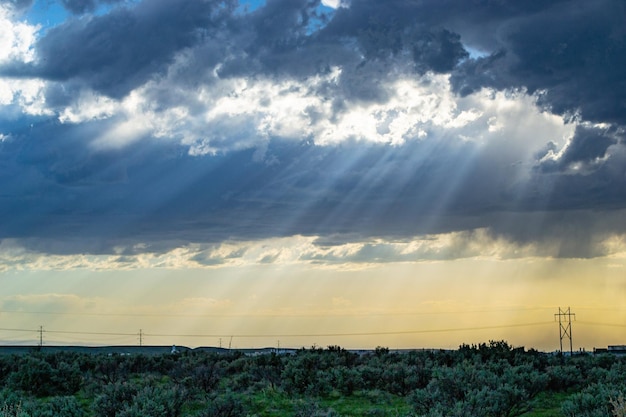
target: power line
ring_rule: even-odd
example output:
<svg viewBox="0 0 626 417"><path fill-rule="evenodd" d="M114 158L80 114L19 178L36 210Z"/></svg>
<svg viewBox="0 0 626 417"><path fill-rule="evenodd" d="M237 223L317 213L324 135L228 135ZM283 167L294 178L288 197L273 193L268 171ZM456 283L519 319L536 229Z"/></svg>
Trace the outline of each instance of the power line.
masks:
<svg viewBox="0 0 626 417"><path fill-rule="evenodd" d="M20 332L37 332L40 330L38 329L23 329L5 328L0 328L0 331Z"/></svg>
<svg viewBox="0 0 626 417"><path fill-rule="evenodd" d="M97 335L120 336L135 336L138 334L136 333L129 333L107 332L91 332L79 331L75 331L55 330L57 331L46 330L47 333L64 334L88 335Z"/></svg>
<svg viewBox="0 0 626 417"><path fill-rule="evenodd" d="M97 332L79 331L57 330L45 330L46 333L59 334L89 335L94 335L117 336L136 336L136 333L129 333L107 332ZM0 331L17 332L36 332L38 333L42 331L41 327L38 329L30 329L8 328L0 328Z"/></svg>
<svg viewBox="0 0 626 417"><path fill-rule="evenodd" d="M224 337L235 338L278 338L301 337L347 337L370 336L400 335L405 334L420 334L452 332L490 330L511 328L540 326L552 324L552 322L537 322L533 323L523 323L503 325L481 326L458 328L428 329L397 331L365 332L341 333L281 334L171 334L145 333L140 329L140 344L143 340L143 336L156 337L206 338L220 338ZM57 334L88 335L131 336L137 336L137 333L96 332L69 331L61 330L46 330L46 333ZM33 332L38 332L41 330L35 329L16 329L0 328L0 331Z"/></svg>
<svg viewBox="0 0 626 417"><path fill-rule="evenodd" d="M582 325L601 326L613 327L617 327L626 328L626 324L610 323L589 322L587 322L589 321L577 321L577 324Z"/></svg>

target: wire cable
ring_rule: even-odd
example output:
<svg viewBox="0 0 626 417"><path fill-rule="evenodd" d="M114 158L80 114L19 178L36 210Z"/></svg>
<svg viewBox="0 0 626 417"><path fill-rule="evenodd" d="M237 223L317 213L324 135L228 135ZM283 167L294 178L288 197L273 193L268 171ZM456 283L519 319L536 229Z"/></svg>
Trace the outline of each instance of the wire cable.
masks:
<svg viewBox="0 0 626 417"><path fill-rule="evenodd" d="M460 328L430 329L395 331L365 332L343 333L277 334L171 334L149 333L141 333L146 337L169 337L192 338L214 338L221 337L244 338L274 338L279 337L283 338L294 337L348 337L371 336L401 335L404 334L420 334L471 331L488 330L549 325L553 325L552 321L547 322L521 323L516 324L485 326L480 326ZM129 336L136 336L140 333L107 332L103 332L33 329L14 329L0 328L0 331L29 332L40 332L54 334L81 335Z"/></svg>

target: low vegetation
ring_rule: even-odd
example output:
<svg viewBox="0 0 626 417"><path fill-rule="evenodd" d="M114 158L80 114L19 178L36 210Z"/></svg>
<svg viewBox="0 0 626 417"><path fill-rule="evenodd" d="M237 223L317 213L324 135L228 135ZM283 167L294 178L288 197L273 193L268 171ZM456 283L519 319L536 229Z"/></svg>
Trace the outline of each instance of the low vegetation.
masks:
<svg viewBox="0 0 626 417"><path fill-rule="evenodd" d="M270 353L247 355L237 351L223 353L190 351L179 354L157 355L95 355L71 352L51 353L33 351L28 355L0 355L0 417L180 417L300 416L313 417L345 416L394 417L424 416L529 417L626 417L626 357L584 354L568 357L517 348L500 341L470 346L465 344L455 351L416 351L397 353L382 347L362 355L337 347L304 349L290 353Z"/></svg>

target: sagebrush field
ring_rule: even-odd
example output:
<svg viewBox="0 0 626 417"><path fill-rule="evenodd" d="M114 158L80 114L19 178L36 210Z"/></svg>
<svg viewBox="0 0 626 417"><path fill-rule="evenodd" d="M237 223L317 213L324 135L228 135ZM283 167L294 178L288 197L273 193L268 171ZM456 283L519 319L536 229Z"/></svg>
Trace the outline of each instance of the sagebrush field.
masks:
<svg viewBox="0 0 626 417"><path fill-rule="evenodd" d="M185 352L177 354L150 355L142 354L116 355L34 351L24 355L0 355L0 417L131 417L162 416L166 417L259 416L494 416L560 416L569 417L624 416L626 408L623 395L626 390L626 358L608 354L599 355L583 354L569 357L512 347L505 342L499 341L476 345L464 345L455 351L425 351L391 352L385 347L366 353L351 352L338 347L302 349L294 352L247 354L238 351L214 352Z"/></svg>

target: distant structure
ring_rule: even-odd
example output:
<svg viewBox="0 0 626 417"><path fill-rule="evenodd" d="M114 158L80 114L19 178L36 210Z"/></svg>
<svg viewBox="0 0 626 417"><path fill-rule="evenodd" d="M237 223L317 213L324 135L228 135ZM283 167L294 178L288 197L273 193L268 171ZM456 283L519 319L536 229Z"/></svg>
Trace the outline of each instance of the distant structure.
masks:
<svg viewBox="0 0 626 417"><path fill-rule="evenodd" d="M611 345L606 348L594 348L594 354L611 353L609 354L620 355L626 355L626 345Z"/></svg>

